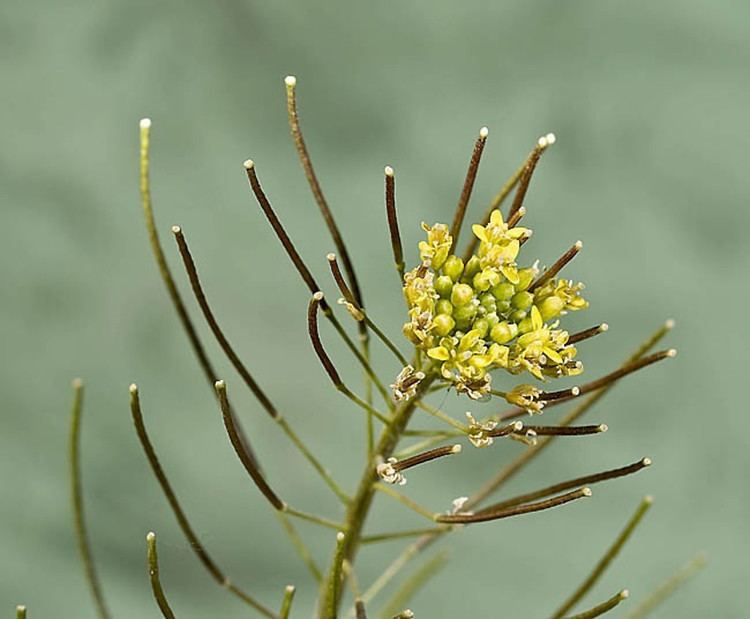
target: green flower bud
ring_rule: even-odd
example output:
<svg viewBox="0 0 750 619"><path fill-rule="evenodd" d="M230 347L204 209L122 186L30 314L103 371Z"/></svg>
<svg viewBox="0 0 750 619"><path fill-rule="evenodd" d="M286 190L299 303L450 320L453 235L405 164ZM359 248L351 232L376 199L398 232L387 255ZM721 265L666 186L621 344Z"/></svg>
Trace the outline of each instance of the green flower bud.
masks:
<svg viewBox="0 0 750 619"><path fill-rule="evenodd" d="M438 314L433 320L433 332L437 335L442 336L446 336L452 331L456 324L455 320L449 314Z"/></svg>
<svg viewBox="0 0 750 619"><path fill-rule="evenodd" d="M484 338L489 330L490 326L488 320L485 318L481 318L476 320L475 320L472 326L472 330L478 331L481 338Z"/></svg>
<svg viewBox="0 0 750 619"><path fill-rule="evenodd" d="M518 324L518 330L520 334L525 334L530 332L533 330L533 326L532 321L530 315L521 320Z"/></svg>
<svg viewBox="0 0 750 619"><path fill-rule="evenodd" d="M510 301L498 301L496 304L496 312L499 314L506 314L510 311L511 307Z"/></svg>
<svg viewBox="0 0 750 619"><path fill-rule="evenodd" d="M457 328L464 330L468 329L470 327L476 316L477 310L476 306L472 304L468 304L454 309L453 318L455 319Z"/></svg>
<svg viewBox="0 0 750 619"><path fill-rule="evenodd" d="M489 313L484 317L488 322L490 329L500 322L500 320L497 314L498 313Z"/></svg>
<svg viewBox="0 0 750 619"><path fill-rule="evenodd" d="M478 291L485 291L490 288L490 284L489 280L484 272L482 270L473 277L473 287Z"/></svg>
<svg viewBox="0 0 750 619"><path fill-rule="evenodd" d="M491 313L496 312L497 308L496 301L494 297L491 293L485 293L479 297L480 305L487 313Z"/></svg>
<svg viewBox="0 0 750 619"><path fill-rule="evenodd" d="M474 297L474 291L469 285L460 283L453 286L451 294L451 301L455 307L459 307L467 305Z"/></svg>
<svg viewBox="0 0 750 619"><path fill-rule="evenodd" d="M492 293L498 301L509 301L516 292L515 287L510 283L506 281L501 283L497 285L492 288Z"/></svg>
<svg viewBox="0 0 750 619"><path fill-rule="evenodd" d="M530 268L520 269L518 272L519 281L515 288L519 291L525 291L532 283L536 276L536 269L529 267Z"/></svg>
<svg viewBox="0 0 750 619"><path fill-rule="evenodd" d="M516 323L519 323L526 318L527 312L523 310L515 310L510 313L509 317L509 321Z"/></svg>
<svg viewBox="0 0 750 619"><path fill-rule="evenodd" d="M448 298L451 293L453 285L453 281L448 275L442 275L437 277L434 284L434 288L439 295L444 298Z"/></svg>
<svg viewBox="0 0 750 619"><path fill-rule="evenodd" d="M476 274L480 271L481 267L479 258L475 254L466 264L464 269L463 278L464 280L471 281Z"/></svg>
<svg viewBox="0 0 750 619"><path fill-rule="evenodd" d="M454 282L458 281L462 274L464 269L463 260L457 256L453 255L448 257L443 265L442 272Z"/></svg>
<svg viewBox="0 0 750 619"><path fill-rule="evenodd" d="M436 304L436 313L439 315L451 315L453 311L453 305L446 299L440 299Z"/></svg>
<svg viewBox="0 0 750 619"><path fill-rule="evenodd" d="M516 324L504 321L498 323L492 328L490 336L492 340L499 344L504 344L512 340L518 334L518 328Z"/></svg>
<svg viewBox="0 0 750 619"><path fill-rule="evenodd" d="M533 303L534 298L533 294L525 291L521 291L514 295L511 300L511 305L516 309L525 310L529 310Z"/></svg>
<svg viewBox="0 0 750 619"><path fill-rule="evenodd" d="M557 316L562 312L565 306L565 302L557 296L550 296L542 301L538 306L539 311L544 321L548 321Z"/></svg>

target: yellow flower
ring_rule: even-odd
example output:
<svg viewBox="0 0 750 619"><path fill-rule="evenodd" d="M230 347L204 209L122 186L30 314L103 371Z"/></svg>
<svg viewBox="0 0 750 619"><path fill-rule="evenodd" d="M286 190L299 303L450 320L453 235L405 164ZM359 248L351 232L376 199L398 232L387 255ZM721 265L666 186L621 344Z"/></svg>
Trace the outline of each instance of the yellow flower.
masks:
<svg viewBox="0 0 750 619"><path fill-rule="evenodd" d="M423 222L422 227L427 234L427 241L420 241L419 246L420 256L423 261L429 261L430 267L437 271L441 268L447 257L452 245L452 239L447 225L439 223L429 226Z"/></svg>

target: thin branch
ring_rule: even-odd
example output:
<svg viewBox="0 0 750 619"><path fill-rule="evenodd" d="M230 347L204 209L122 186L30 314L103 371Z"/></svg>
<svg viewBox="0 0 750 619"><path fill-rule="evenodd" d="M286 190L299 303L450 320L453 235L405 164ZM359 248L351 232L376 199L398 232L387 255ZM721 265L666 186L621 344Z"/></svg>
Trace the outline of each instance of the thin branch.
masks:
<svg viewBox="0 0 750 619"><path fill-rule="evenodd" d="M466 428L464 425L457 421L440 409L429 404L420 399L415 399L415 405L437 419L455 428L463 434L466 435Z"/></svg>
<svg viewBox="0 0 750 619"><path fill-rule="evenodd" d="M443 551L438 553L415 571L411 576L409 576L393 594L390 600L385 603L380 614L380 619L389 619L395 615L410 602L414 595L433 577L446 565L448 558L447 552Z"/></svg>
<svg viewBox="0 0 750 619"><path fill-rule="evenodd" d="M532 292L536 289L543 286L552 279L579 253L583 246L583 242L579 240L569 249L550 267L539 276L529 287L528 291Z"/></svg>
<svg viewBox="0 0 750 619"><path fill-rule="evenodd" d="M168 264L162 247L157 229L154 215L150 184L150 132L152 123L150 119L145 118L140 121L140 190L143 214L152 252L164 285L204 375L211 387L218 378L217 374L207 355L175 282ZM234 418L246 450L254 457L252 446L242 430L238 420Z"/></svg>
<svg viewBox="0 0 750 619"><path fill-rule="evenodd" d="M328 585L331 589L327 598L330 602L331 606L327 610L327 615L335 618L337 615L337 606L341 588L343 564L345 559L346 539L346 534L341 531L336 534L336 548L334 554L334 569L328 581Z"/></svg>
<svg viewBox="0 0 750 619"><path fill-rule="evenodd" d="M303 562L317 583L322 582L322 573L304 542L294 526L293 526L285 513L276 511L276 513L287 534Z"/></svg>
<svg viewBox="0 0 750 619"><path fill-rule="evenodd" d="M201 283L197 270L184 234L179 226L174 226L172 230L177 244L196 299L211 330L220 346L235 369L253 394L272 419L276 422L331 489L343 502L347 503L348 497L327 471L283 418L276 407L258 384L229 342L217 321L209 304ZM259 468L255 455L249 452L254 465ZM233 415L233 425L237 428L237 418ZM245 441L241 442L246 449Z"/></svg>
<svg viewBox="0 0 750 619"><path fill-rule="evenodd" d="M475 514L468 513L448 514L437 514L433 517L436 522L454 524L465 524L491 521L525 514L544 510L556 507L575 500L591 496L591 491L587 486L561 496L535 503L525 504L505 509L489 510L484 510Z"/></svg>
<svg viewBox="0 0 750 619"><path fill-rule="evenodd" d="M195 533L172 488L160 463L144 425L137 386L134 384L130 386L130 405L132 417L139 440L155 476L189 545L207 571L218 584L232 593L269 619L276 619L276 615L245 592L231 582L210 556Z"/></svg>
<svg viewBox="0 0 750 619"><path fill-rule="evenodd" d="M453 241L454 247L457 243L458 239L471 195L480 163L482 155L489 131L487 127L482 127L475 142L470 161L456 210L454 216L450 231Z"/></svg>
<svg viewBox="0 0 750 619"><path fill-rule="evenodd" d="M638 605L634 611L627 616L627 619L642 619L648 615L656 608L664 602L671 594L689 579L697 572L704 567L707 561L706 557L702 552L695 556L684 566L672 576L658 587L642 602Z"/></svg>
<svg viewBox="0 0 750 619"><path fill-rule="evenodd" d="M586 340L605 332L608 331L609 327L607 323L601 323L601 324L584 330L571 335L568 338L567 344L570 345Z"/></svg>
<svg viewBox="0 0 750 619"><path fill-rule="evenodd" d="M387 425L390 421L370 405L352 392L346 387L322 344L319 333L318 320L318 310L324 299L323 293L319 291L313 295L308 306L308 332L313 347L325 371L337 389L355 403Z"/></svg>
<svg viewBox="0 0 750 619"><path fill-rule="evenodd" d="M355 605L356 619L367 619L367 617L364 602L359 598L355 600Z"/></svg>
<svg viewBox="0 0 750 619"><path fill-rule="evenodd" d="M293 585L289 585L285 587L284 596L282 602L281 608L279 614L279 619L288 619L290 612L296 589Z"/></svg>
<svg viewBox="0 0 750 619"><path fill-rule="evenodd" d="M373 485L375 489L389 496L416 513L430 520L434 520L434 514L429 510L423 507L408 497L396 491L388 485L378 482Z"/></svg>
<svg viewBox="0 0 750 619"><path fill-rule="evenodd" d="M568 619L593 619L602 615L608 612L617 606L623 601L629 597L629 592L626 588L601 604L594 607L585 612L568 617Z"/></svg>
<svg viewBox="0 0 750 619"><path fill-rule="evenodd" d="M220 380L215 383L215 389L217 394L226 431L236 454L247 472L257 487L273 507L278 510L282 511L286 511L286 505L275 493L268 484L252 458L250 458L240 440L232 417L230 413L226 390L226 386L224 381Z"/></svg>
<svg viewBox="0 0 750 619"><path fill-rule="evenodd" d="M653 503L653 497L645 496L621 532L596 565L590 574L553 615L552 619L561 619L589 592L619 553Z"/></svg>
<svg viewBox="0 0 750 619"><path fill-rule="evenodd" d="M514 460L507 465L481 487L469 500L469 505L474 506L482 501L496 490L538 455L553 441L555 437L547 437L540 440L538 444L524 451ZM561 421L559 425L570 425L583 415L611 390L617 381L610 381L571 410ZM668 320L637 349L635 353L627 359L622 368L627 368L638 362L643 356L650 349L668 333L674 327L674 321Z"/></svg>
<svg viewBox="0 0 750 619"><path fill-rule="evenodd" d="M399 275L400 284L403 285L404 273L405 268L402 244L397 215L395 196L395 173L392 167L386 166L384 170L385 180L385 200L387 220L389 229L391 245L396 269Z"/></svg>
<svg viewBox="0 0 750 619"><path fill-rule="evenodd" d="M334 253L328 253L327 258L332 276L340 291L345 302L352 306L353 311L350 312L358 322L364 321L381 341L394 355L403 366L408 365L408 362L392 341L371 319L365 310L357 302L344 279Z"/></svg>
<svg viewBox="0 0 750 619"><path fill-rule="evenodd" d="M508 213L508 219L512 218L515 213L521 208L532 177L541 155L547 147L555 142L555 135L550 133L544 136L539 139L536 147L532 152L525 165L524 170L519 181L515 197Z"/></svg>
<svg viewBox="0 0 750 619"><path fill-rule="evenodd" d="M205 295L195 264L184 234L179 226L173 226L171 230L174 236L195 297L211 330L220 346L235 369L261 405L274 420L279 414L277 410L268 397L258 384L229 342L218 323Z"/></svg>
<svg viewBox="0 0 750 619"><path fill-rule="evenodd" d="M393 532L369 535L363 536L360 541L363 544L368 544L392 541L410 537L415 537L425 535L431 535L437 533L448 532L451 527L436 527L422 528Z"/></svg>
<svg viewBox="0 0 750 619"><path fill-rule="evenodd" d="M480 511L484 512L505 509L547 497L576 487L586 486L636 473L651 465L651 459L643 458L635 463L622 467L584 476L562 482L531 492L504 500Z"/></svg>
<svg viewBox="0 0 750 619"><path fill-rule="evenodd" d="M539 397L548 403L546 406L552 406L563 403L576 397L607 388L626 376L653 364L669 358L674 358L678 352L674 349L667 349L626 364L614 371L600 378L577 387L577 393L571 393L556 398L548 399L548 394ZM524 408L516 407L502 414L497 418L501 421L517 418L527 414Z"/></svg>
<svg viewBox="0 0 750 619"><path fill-rule="evenodd" d="M284 510L285 513L291 516L314 523L327 528L333 529L338 531L342 528L342 524L314 514L311 514L286 506Z"/></svg>
<svg viewBox="0 0 750 619"><path fill-rule="evenodd" d="M361 292L348 251L316 176L300 127L296 99L296 77L292 76L285 77L288 120L296 150L313 195L336 247L337 252L341 255L345 271L356 300L360 306L363 304Z"/></svg>
<svg viewBox="0 0 750 619"><path fill-rule="evenodd" d="M85 519L81 476L80 451L81 420L83 409L83 382L79 379L75 379L72 384L74 394L71 415L69 438L69 473L74 524L78 549L83 566L86 580L95 605L97 614L100 619L108 619L110 615L103 594L93 558Z"/></svg>
<svg viewBox="0 0 750 619"><path fill-rule="evenodd" d="M154 532L149 532L146 537L147 545L147 557L149 577L153 594L161 612L162 616L166 619L174 619L174 614L167 600L162 587L159 574L159 568L156 541L156 536Z"/></svg>

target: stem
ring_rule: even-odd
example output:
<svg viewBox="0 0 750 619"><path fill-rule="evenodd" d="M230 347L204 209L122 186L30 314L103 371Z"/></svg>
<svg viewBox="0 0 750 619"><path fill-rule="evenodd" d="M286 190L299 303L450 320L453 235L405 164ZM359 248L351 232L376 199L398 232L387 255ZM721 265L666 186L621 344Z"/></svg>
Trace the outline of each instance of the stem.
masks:
<svg viewBox="0 0 750 619"><path fill-rule="evenodd" d="M27 614L26 611L26 606L22 605L18 605L16 608L16 619L26 619Z"/></svg>
<svg viewBox="0 0 750 619"><path fill-rule="evenodd" d="M292 603L296 590L294 586L288 585L285 589L284 597L283 598L281 608L279 614L279 619L288 619L290 612Z"/></svg>
<svg viewBox="0 0 750 619"><path fill-rule="evenodd" d="M577 604L594 585L618 554L653 503L652 497L647 496L642 501L624 528L596 565L590 574L578 588L569 597L553 615L551 619L560 619Z"/></svg>
<svg viewBox="0 0 750 619"><path fill-rule="evenodd" d="M416 513L430 520L433 520L433 512L421 506L406 496L398 492L389 486L381 483L375 483L375 489L389 496Z"/></svg>
<svg viewBox="0 0 750 619"><path fill-rule="evenodd" d="M601 604L594 607L585 612L568 617L568 619L593 619L602 615L613 609L630 596L626 588Z"/></svg>
<svg viewBox="0 0 750 619"><path fill-rule="evenodd" d="M211 577L220 585L244 601L250 606L269 619L276 619L276 615L257 601L251 596L232 583L210 556L195 533L172 488L157 456L144 425L137 386L134 384L130 386L130 403L131 413L139 440L155 476L189 545Z"/></svg>
<svg viewBox="0 0 750 619"><path fill-rule="evenodd" d="M101 619L106 619L110 617L104 598L92 555L84 512L80 460L80 444L81 420L83 405L83 382L79 379L75 379L72 384L74 393L71 415L69 442L69 457L71 493L75 531L78 549L83 565L86 579L96 608L97 614Z"/></svg>
<svg viewBox="0 0 750 619"><path fill-rule="evenodd" d="M323 582L319 604L319 619L336 619L340 600L337 590L333 585L344 559L352 563L361 542L362 531L375 493L375 484L378 480L373 460L366 464L356 491L348 508L344 525L346 535L341 546L333 556L328 573ZM387 459L393 452L414 411L414 399L418 398L424 390L428 389L437 376L431 371L420 384L416 396L412 400L399 404L396 408L391 421L383 430L375 448L375 455Z"/></svg>
<svg viewBox="0 0 750 619"><path fill-rule="evenodd" d="M147 545L147 558L150 581L154 597L160 609L162 616L166 619L174 619L174 615L164 593L160 580L158 558L156 543L156 536L154 532L149 532L146 537Z"/></svg>
<svg viewBox="0 0 750 619"><path fill-rule="evenodd" d="M306 566L317 583L322 582L322 574L319 568L313 559L312 555L297 531L283 512L275 512L303 562Z"/></svg>
<svg viewBox="0 0 750 619"><path fill-rule="evenodd" d="M386 602L380 614L380 619L390 619L396 615L427 582L431 578L437 574L445 565L448 559L448 553L442 550L413 573L394 593L390 600Z"/></svg>

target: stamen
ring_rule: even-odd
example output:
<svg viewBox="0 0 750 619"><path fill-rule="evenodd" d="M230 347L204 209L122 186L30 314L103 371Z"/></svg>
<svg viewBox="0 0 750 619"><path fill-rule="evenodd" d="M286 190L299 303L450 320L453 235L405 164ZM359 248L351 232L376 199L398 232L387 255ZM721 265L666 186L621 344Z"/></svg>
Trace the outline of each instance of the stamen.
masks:
<svg viewBox="0 0 750 619"><path fill-rule="evenodd" d="M567 251L548 269L534 282L531 285L527 291L532 292L537 288L542 286L552 279L579 253L583 246L583 242L579 240Z"/></svg>
<svg viewBox="0 0 750 619"><path fill-rule="evenodd" d="M385 178L385 199L386 211L391 243L395 265L400 277L400 283L403 284L405 266L404 261L401 237L398 223L395 199L395 176L394 169L387 165L384 170Z"/></svg>
<svg viewBox="0 0 750 619"><path fill-rule="evenodd" d="M491 508L474 514L457 514L453 515L439 514L434 516L435 521L443 523L461 524L465 524L490 521L539 511L559 506L578 499L591 496L591 491L587 486L561 496L535 503L521 505L507 509L492 510Z"/></svg>
<svg viewBox="0 0 750 619"><path fill-rule="evenodd" d="M571 335L568 338L567 344L570 345L580 342L608 331L609 327L607 323L601 323L600 325L592 327Z"/></svg>
<svg viewBox="0 0 750 619"><path fill-rule="evenodd" d="M451 227L450 232L453 239L453 245L455 246L457 242L476 178L482 155L489 131L486 127L482 127L475 142L469 165L460 197Z"/></svg>

